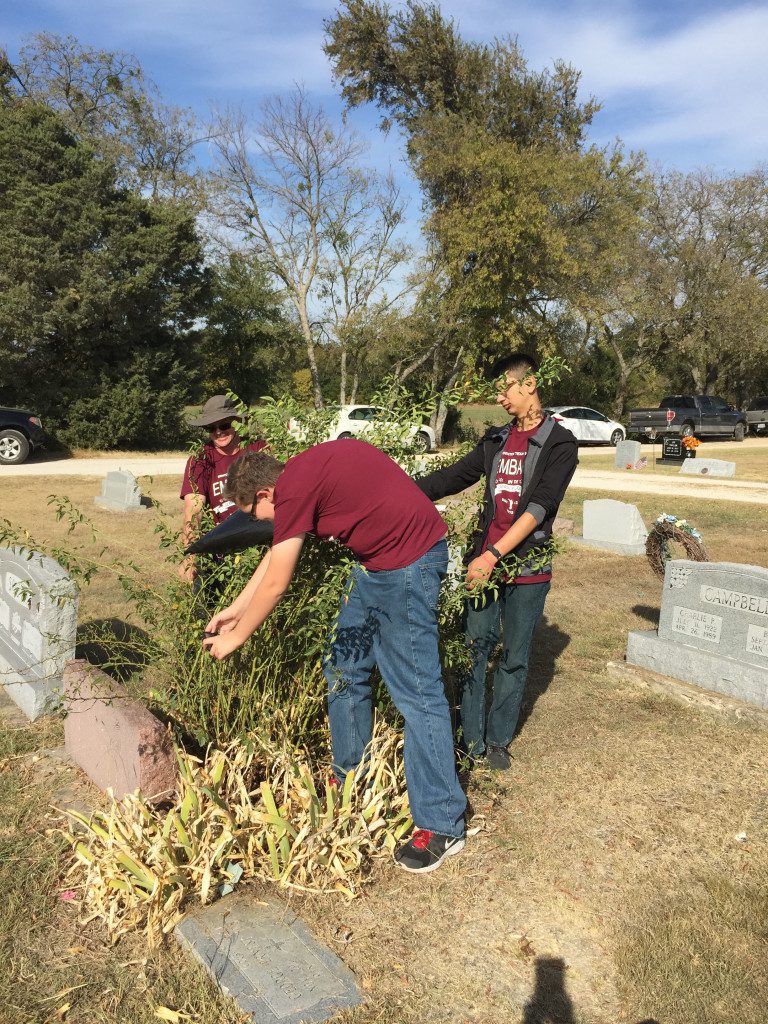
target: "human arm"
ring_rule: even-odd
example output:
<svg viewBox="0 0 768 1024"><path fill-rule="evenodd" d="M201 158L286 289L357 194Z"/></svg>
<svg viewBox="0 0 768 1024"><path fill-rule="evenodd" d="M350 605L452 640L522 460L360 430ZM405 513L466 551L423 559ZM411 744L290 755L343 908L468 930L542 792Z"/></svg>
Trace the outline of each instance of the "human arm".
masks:
<svg viewBox="0 0 768 1024"><path fill-rule="evenodd" d="M205 505L205 498L201 494L192 492L183 496L184 507L181 537L183 548L186 549L192 542ZM192 583L197 574L194 555L185 556L178 569L178 574L181 580L188 583Z"/></svg>
<svg viewBox="0 0 768 1024"><path fill-rule="evenodd" d="M254 583L257 571L235 603L239 603L251 587L250 597L234 628L221 635L207 638L202 642L214 657L220 660L242 645L263 623L287 592L303 545L304 533L285 540L273 546L268 557L261 561L267 563L261 577Z"/></svg>
<svg viewBox="0 0 768 1024"><path fill-rule="evenodd" d="M205 627L205 631L209 633L227 632L234 629L250 602L259 585L267 572L271 558L271 548L263 557L250 579L238 596L228 607L215 614Z"/></svg>
<svg viewBox="0 0 768 1024"><path fill-rule="evenodd" d="M457 493L476 483L484 473L484 457L482 441L467 455L452 465L436 471L423 477L414 479L414 483L420 488L431 501L436 501L448 495Z"/></svg>
<svg viewBox="0 0 768 1024"><path fill-rule="evenodd" d="M515 549L538 527L539 523L534 515L527 511L522 513L507 531L494 545L502 558ZM466 582L470 589L489 578L493 569L500 559L487 548L481 554L470 562L467 568Z"/></svg>

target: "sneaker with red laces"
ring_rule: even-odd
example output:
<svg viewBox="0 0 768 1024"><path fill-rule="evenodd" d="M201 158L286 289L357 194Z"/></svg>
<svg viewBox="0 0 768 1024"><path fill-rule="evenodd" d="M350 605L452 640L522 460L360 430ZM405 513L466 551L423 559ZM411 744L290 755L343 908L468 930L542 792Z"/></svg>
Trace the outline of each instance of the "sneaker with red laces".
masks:
<svg viewBox="0 0 768 1024"><path fill-rule="evenodd" d="M462 850L465 844L464 837L455 837L437 834L425 829L416 829L412 834L409 840L395 852L394 858L399 867L407 871L424 873L436 870L446 858L457 854Z"/></svg>

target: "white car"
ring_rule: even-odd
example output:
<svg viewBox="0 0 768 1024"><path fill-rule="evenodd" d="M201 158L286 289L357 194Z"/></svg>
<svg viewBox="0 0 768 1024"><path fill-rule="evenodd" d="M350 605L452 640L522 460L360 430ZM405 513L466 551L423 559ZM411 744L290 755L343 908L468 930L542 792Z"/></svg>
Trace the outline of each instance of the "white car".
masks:
<svg viewBox="0 0 768 1024"><path fill-rule="evenodd" d="M601 413L591 408L571 406L551 407L546 410L553 418L573 434L579 444L606 444L615 446L625 439L626 431L622 424L609 419Z"/></svg>
<svg viewBox="0 0 768 1024"><path fill-rule="evenodd" d="M383 408L365 405L348 405L341 407L338 419L334 422L330 439L340 439L363 435L373 427L375 423L387 425L387 411ZM422 424L408 427L408 435L414 439L414 446L425 452L433 452L436 447L436 440L434 430L427 425Z"/></svg>

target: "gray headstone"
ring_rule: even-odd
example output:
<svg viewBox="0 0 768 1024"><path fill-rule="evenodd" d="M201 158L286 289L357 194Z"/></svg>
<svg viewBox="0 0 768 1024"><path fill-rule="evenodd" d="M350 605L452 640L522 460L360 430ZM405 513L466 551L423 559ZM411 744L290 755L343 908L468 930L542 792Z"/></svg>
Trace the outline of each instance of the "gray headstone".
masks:
<svg viewBox="0 0 768 1024"><path fill-rule="evenodd" d="M635 469L641 458L642 445L639 441L629 440L620 441L616 447L615 454L615 468L625 469L628 467Z"/></svg>
<svg viewBox="0 0 768 1024"><path fill-rule="evenodd" d="M584 500L583 507L583 536L571 538L576 543L629 555L641 555L645 553L645 545L648 533L638 509L634 505L610 499Z"/></svg>
<svg viewBox="0 0 768 1024"><path fill-rule="evenodd" d="M108 472L102 484L102 493L94 498L94 502L98 507L112 511L127 512L145 511L147 507L141 503L142 495L135 476L127 471L120 470Z"/></svg>
<svg viewBox="0 0 768 1024"><path fill-rule="evenodd" d="M40 716L56 693L60 691L65 662L74 657L77 620L77 587L57 562L43 555L20 548L0 548L0 682L7 693L31 720Z"/></svg>
<svg viewBox="0 0 768 1024"><path fill-rule="evenodd" d="M731 461L712 459L694 458L696 459L686 459L681 466L680 473L684 475L688 475L707 476L733 478L736 474L736 463Z"/></svg>
<svg viewBox="0 0 768 1024"><path fill-rule="evenodd" d="M343 1009L359 1005L363 1000L351 971L313 936L305 924L284 905L274 900L259 904L243 895L235 895L194 911L185 917L176 929L177 937L209 971L226 994L233 998L244 1013L250 1013L256 1024L313 1024L327 1020Z"/></svg>
<svg viewBox="0 0 768 1024"><path fill-rule="evenodd" d="M738 698L768 709L768 568L730 563L697 563L672 559L666 566L659 629L629 634L627 661L714 691Z"/></svg>

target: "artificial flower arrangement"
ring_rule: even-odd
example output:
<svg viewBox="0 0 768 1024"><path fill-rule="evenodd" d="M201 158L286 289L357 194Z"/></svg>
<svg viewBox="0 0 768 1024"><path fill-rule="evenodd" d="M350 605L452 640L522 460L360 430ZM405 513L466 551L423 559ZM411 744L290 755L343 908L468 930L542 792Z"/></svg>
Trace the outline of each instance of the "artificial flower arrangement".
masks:
<svg viewBox="0 0 768 1024"><path fill-rule="evenodd" d="M700 532L685 519L670 514L662 513L655 521L649 533L646 545L646 553L653 571L660 576L664 576L666 562L671 558L670 542L674 541L681 545L689 559L695 561L709 561Z"/></svg>
<svg viewBox="0 0 768 1024"><path fill-rule="evenodd" d="M701 442L699 439L692 435L688 436L684 436L682 439L682 443L685 448L690 451L695 451L700 446Z"/></svg>

